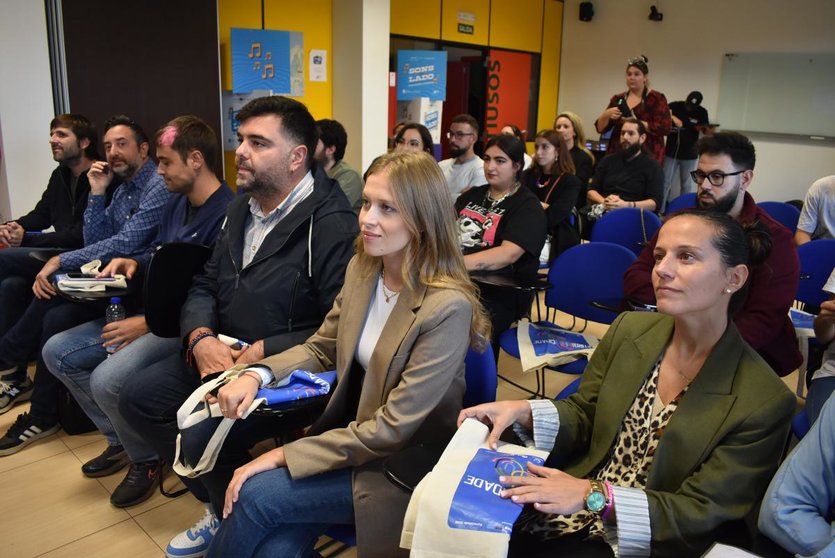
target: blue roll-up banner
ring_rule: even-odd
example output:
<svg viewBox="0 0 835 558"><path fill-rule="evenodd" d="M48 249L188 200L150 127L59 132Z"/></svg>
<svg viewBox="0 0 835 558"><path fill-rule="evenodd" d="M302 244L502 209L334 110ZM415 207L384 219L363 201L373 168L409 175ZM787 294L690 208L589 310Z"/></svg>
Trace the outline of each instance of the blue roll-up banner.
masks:
<svg viewBox="0 0 835 558"><path fill-rule="evenodd" d="M432 100L445 101L446 92L447 51L423 51L401 50L398 52L397 101L408 100L422 97L426 97Z"/></svg>

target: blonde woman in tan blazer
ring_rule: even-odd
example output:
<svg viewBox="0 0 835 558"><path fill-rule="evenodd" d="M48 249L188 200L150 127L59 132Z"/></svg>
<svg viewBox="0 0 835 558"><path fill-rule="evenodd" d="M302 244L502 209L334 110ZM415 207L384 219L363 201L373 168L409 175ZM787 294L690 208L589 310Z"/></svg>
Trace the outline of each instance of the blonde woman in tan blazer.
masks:
<svg viewBox="0 0 835 558"><path fill-rule="evenodd" d="M227 490L222 524L210 547L209 556L311 556L316 539L332 524L356 524L359 556L398 556L398 541L408 497L382 477L381 459L394 452L419 443L443 446L453 434L464 391L464 357L469 345L483 346L489 338L489 322L467 273L458 246L453 210L444 179L435 161L425 153L392 153L374 162L364 187L357 254L348 266L344 286L320 329L303 344L261 361L261 370L245 370L218 394L224 415L239 417L267 376L279 380L295 369L318 371L336 369L339 380L329 403L306 437L273 450L237 469Z"/></svg>

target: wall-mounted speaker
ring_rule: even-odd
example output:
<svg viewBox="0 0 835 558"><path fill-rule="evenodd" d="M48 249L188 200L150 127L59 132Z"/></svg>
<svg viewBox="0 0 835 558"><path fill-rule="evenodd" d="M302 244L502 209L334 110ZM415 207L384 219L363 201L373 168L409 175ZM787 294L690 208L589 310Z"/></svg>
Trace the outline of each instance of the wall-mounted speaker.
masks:
<svg viewBox="0 0 835 558"><path fill-rule="evenodd" d="M588 22L592 21L594 14L594 10L592 2L587 1L579 3L579 17L580 21Z"/></svg>

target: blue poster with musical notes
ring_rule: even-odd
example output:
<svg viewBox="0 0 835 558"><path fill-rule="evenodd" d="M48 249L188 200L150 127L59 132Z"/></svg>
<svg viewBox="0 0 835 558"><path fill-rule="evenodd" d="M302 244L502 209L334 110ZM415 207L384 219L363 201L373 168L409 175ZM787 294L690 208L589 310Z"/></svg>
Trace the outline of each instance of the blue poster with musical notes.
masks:
<svg viewBox="0 0 835 558"><path fill-rule="evenodd" d="M273 30L231 28L232 77L234 93L248 93L254 90L270 90L274 94L303 96L303 79L304 53L301 33Z"/></svg>

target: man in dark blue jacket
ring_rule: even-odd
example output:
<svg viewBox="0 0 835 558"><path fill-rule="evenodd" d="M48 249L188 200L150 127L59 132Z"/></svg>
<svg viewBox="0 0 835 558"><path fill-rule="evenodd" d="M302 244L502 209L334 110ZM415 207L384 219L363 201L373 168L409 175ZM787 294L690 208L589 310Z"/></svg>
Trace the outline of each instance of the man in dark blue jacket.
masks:
<svg viewBox="0 0 835 558"><path fill-rule="evenodd" d="M127 380L121 389L119 410L125 419L154 447L162 460L173 462L177 433L176 411L206 375L240 364L250 364L302 342L320 326L340 289L358 230L358 220L337 182L331 180L313 160L317 139L315 121L303 104L288 98L275 96L254 99L238 112L237 186L249 195L236 198L229 206L225 223L203 274L195 279L181 313L181 330L188 360L166 360ZM205 551L218 524L209 507L197 525L173 538L166 553L170 556L198 555ZM217 464L231 475L236 461L247 462L250 458L247 449L259 437L242 432L228 438L224 446L225 462ZM198 499L208 503L207 492L199 479L183 479ZM216 335L225 334L251 344L236 350L220 343Z"/></svg>
<svg viewBox="0 0 835 558"><path fill-rule="evenodd" d="M60 164L52 173L45 191L33 210L20 218L0 225L0 244L9 247L0 251L0 338L21 318L33 296L31 288L37 274L41 269L42 263L28 256L30 251L46 248L73 249L83 246L82 219L90 188L86 173L97 157L98 136L95 128L86 117L76 114L63 114L55 117L50 124L50 143L53 159ZM21 381L25 376L25 363L0 371L0 379L9 376ZM11 407L0 405L0 414ZM53 232L40 232L53 227Z"/></svg>
<svg viewBox="0 0 835 558"><path fill-rule="evenodd" d="M180 340L159 337L151 333L142 313L108 324L103 317L52 336L42 348L43 359L52 374L62 381L106 438L109 444L102 454L86 462L81 468L86 477L100 477L115 473L130 463L128 474L111 495L111 503L117 507L126 507L138 504L152 495L159 477L159 460L154 449L146 443L118 413L118 400L122 385L128 377L142 374L146 367L165 358L179 355ZM123 273L129 278L141 274L158 247L165 243L184 242L213 245L225 216L226 208L235 195L227 184L218 179L213 170L219 155L219 144L215 133L205 122L194 116L183 116L174 119L156 133L157 172L165 180L168 191L174 194L164 208L157 238L146 252L127 258L114 258L101 273L108 276Z"/></svg>

